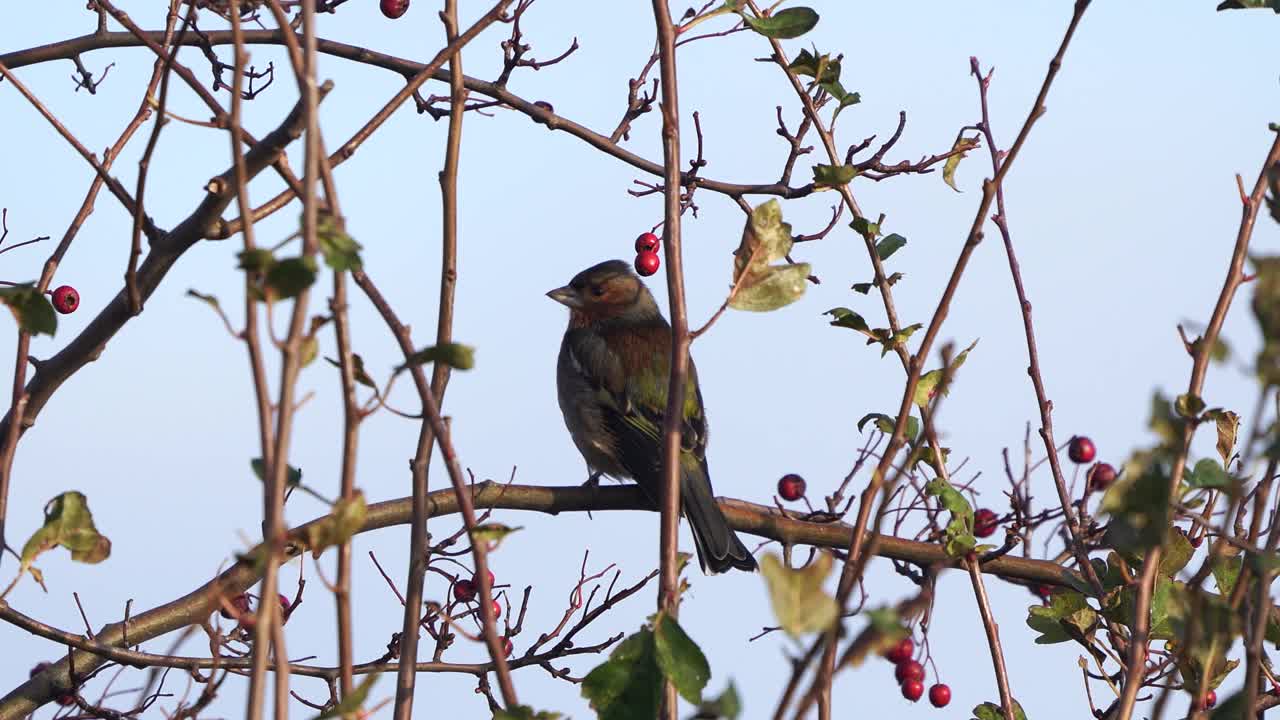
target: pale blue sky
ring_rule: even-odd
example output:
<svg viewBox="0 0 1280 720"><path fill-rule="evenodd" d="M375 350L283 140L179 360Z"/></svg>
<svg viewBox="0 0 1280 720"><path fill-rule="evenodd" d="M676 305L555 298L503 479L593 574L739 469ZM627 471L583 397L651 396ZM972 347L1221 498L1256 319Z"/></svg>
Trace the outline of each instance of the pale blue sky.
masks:
<svg viewBox="0 0 1280 720"><path fill-rule="evenodd" d="M1240 211L1233 173L1255 177L1280 109L1277 45L1280 18L1265 12L1215 13L1213 0L1190 2L1098 2L1087 12L1041 120L1006 183L1009 217L1035 312L1043 368L1059 438L1086 432L1113 463L1147 440L1145 421L1153 387L1181 393L1190 366L1173 326L1207 317L1221 285ZM137 611L169 600L202 583L258 532L261 490L247 463L258 454L245 354L206 307L183 296L188 287L215 294L234 312L242 290L234 241L201 243L183 258L137 319L54 397L18 449L8 526L17 545L39 525L43 503L63 490L82 489L115 551L101 566L75 565L60 552L43 561L50 594L26 580L9 599L14 606L62 628L81 627L71 592L79 591L94 626L117 619L129 598ZM563 133L552 133L511 111L466 116L461 174L461 246L456 337L477 347L477 369L455 375L446 403L462 464L480 477L562 485L586 478L554 400L554 361L565 316L543 293L597 260L630 256L634 235L661 219L661 199L627 196L636 171ZM793 306L767 316L729 312L694 348L712 427L709 462L718 493L768 503L779 475L799 471L816 494L836 487L862 441L853 424L868 411L893 412L901 393L902 369L847 331L828 327L821 312L842 304L880 322L879 301L847 289L871 276L861 242L845 226L795 251L824 281ZM845 53L844 84L864 101L842 113L841 145L892 132L899 109L909 122L891 161L947 150L958 128L979 118L969 56L995 68L990 107L998 141L1007 148L1029 107L1070 14L1070 2L884 4L813 2L823 19L811 34L785 46ZM373 278L427 345L435 326L439 203L437 180L445 127L407 106L337 172L343 208ZM1020 454L1024 423L1036 417L1019 316L1002 247L991 227L988 241L976 251L940 339L966 344L980 338L941 414L945 439L990 506L1003 507L1001 448ZM792 128L800 117L790 90L759 36L744 33L682 48L679 66L687 152L693 152L691 111L703 118L708 177L748 183L776 180L787 147L774 133L777 103ZM626 83L647 59L653 39L649 3L539 1L523 22L538 59L558 54L576 35L582 49L560 66L513 76L511 90L607 134L625 109ZM636 513L554 518L502 513L499 520L527 527L491 559L500 583L536 586L516 653L557 622L587 543L593 568L616 562L632 580L656 564L657 515ZM888 264L906 275L894 290L903 323L927 322L971 220L989 162L983 153L960 165L957 195L936 175L853 186L864 209L910 241ZM681 619L712 660L712 693L734 678L751 718L770 713L788 673L781 636L746 642L772 620L759 576L694 577ZM997 693L971 589L961 573L941 579L931 642L936 667L955 694L946 713L905 703L881 661L840 675L834 698L840 716L957 717ZM89 168L11 88L1 83L0 206L9 208L11 239L62 234L91 179ZM68 61L17 72L91 149L106 147L134 111L153 58L147 50L121 49L85 55L90 70L116 63L96 96L73 92ZM1007 651L1011 686L1032 719L1086 714L1073 646L1035 647L1023 621L1030 596L992 579L989 585ZM56 276L80 289L84 306L31 351L46 357L73 337L120 287L129 245L129 218L106 193ZM146 206L162 227L183 218L230 156L225 134L176 123L167 126L157 151ZM722 302L743 217L732 201L702 190L699 217L684 222L690 322L699 326ZM423 61L436 52L442 35L433 3L419 0L399 22L384 20L371 0L357 0L318 20L321 35ZM372 549L402 584L407 531L363 535L356 543L357 659L377 658L400 625L400 607L365 556ZM341 418L336 374L321 361L304 372L299 389L317 393L299 414L291 461L326 493L337 486ZM321 112L328 146L343 142L403 82L397 75L322 56L321 75L337 84ZM374 501L406 495L417 424L382 413L363 425L358 484ZM92 31L93 19L80 2L12 3L0 10L0 53ZM308 597L288 626L289 655L333 664L331 600L308 565ZM470 677L426 675L419 682L421 707L458 717L487 716ZM248 125L262 135L297 98L278 48L252 47L254 64L275 60L282 78L245 110ZM515 676L524 703L589 718L577 688L531 668ZM365 302L352 307L355 347L376 376L398 362L394 342ZM56 646L0 627L0 688L9 689ZM1209 403L1250 412L1254 389L1238 363L1212 369L1204 395ZM467 74L492 79L500 68L503 27L483 35L464 55ZM819 194L783 204L784 216L804 233L822 227L837 196ZM637 627L654 606L648 591L622 605L582 641ZM1257 343L1245 295L1225 326L1239 357L1250 358ZM4 255L3 280L36 277L51 243ZM879 561L868 574L874 603L893 602L913 588ZM637 120L629 149L660 160L657 115ZM298 216L291 207L257 227L264 245L290 234ZM239 717L245 684L229 682L211 715ZM207 111L176 81L170 107L184 116L205 117ZM120 2L143 27L160 27L158 3ZM291 524L313 518L324 506L299 494L286 509ZM1253 252L1276 253L1280 233L1270 221L1258 225ZM116 164L117 175L131 188L145 135ZM267 174L251 188L256 202L273 195L279 183ZM210 71L195 49L180 55L203 79ZM298 679L294 688L319 701L324 684ZM463 641L449 657L475 661L483 652ZM1041 501L1054 501L1047 473L1032 483ZM586 656L568 665L582 675L600 659ZM430 525L437 536L457 528L448 518ZM467 24L488 6L464 2ZM9 376L12 352L0 352L0 377ZM434 576L427 597L440 598L447 587ZM288 587L299 572L296 561L282 571ZM649 283L666 307L662 275ZM413 406L402 382L396 404ZM394 692L385 678L373 696ZM206 653L201 639L182 651Z"/></svg>

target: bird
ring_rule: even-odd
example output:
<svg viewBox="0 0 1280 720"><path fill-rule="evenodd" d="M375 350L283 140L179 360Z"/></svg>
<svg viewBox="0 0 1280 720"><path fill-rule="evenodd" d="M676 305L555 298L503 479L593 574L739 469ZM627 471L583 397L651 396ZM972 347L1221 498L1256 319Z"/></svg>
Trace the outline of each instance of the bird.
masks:
<svg viewBox="0 0 1280 720"><path fill-rule="evenodd" d="M569 321L561 343L556 370L558 401L570 435L587 464L594 484L602 474L620 480L633 479L656 507L662 492L662 430L667 403L671 353L671 329L647 287L624 260L609 260L583 270L566 285L547 292L548 297L570 308ZM750 572L758 568L753 556L729 525L713 494L706 456L708 428L695 366L690 359L683 411L679 462L682 513L690 523L700 565L705 574L718 574L734 568Z"/></svg>

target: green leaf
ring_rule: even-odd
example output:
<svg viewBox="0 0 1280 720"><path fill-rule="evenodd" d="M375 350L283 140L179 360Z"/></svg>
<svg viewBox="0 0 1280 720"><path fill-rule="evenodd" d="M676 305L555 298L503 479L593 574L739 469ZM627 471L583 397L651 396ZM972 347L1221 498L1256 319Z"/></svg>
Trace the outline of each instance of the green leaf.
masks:
<svg viewBox="0 0 1280 720"><path fill-rule="evenodd" d="M792 70L798 75L812 77L816 83L838 82L841 74L841 62L839 58L832 59L828 54L818 54L816 49L812 52L802 49L787 67Z"/></svg>
<svg viewBox="0 0 1280 720"><path fill-rule="evenodd" d="M778 309L795 302L804 294L811 267L809 262L776 266L771 266L748 282L744 281L738 291L730 301L729 306L738 310L758 312L766 312Z"/></svg>
<svg viewBox="0 0 1280 720"><path fill-rule="evenodd" d="M918 407L925 408L938 390L942 391L944 398L949 392L949 386L939 387L947 374L943 367L923 374L917 384L913 400ZM975 341L952 360L950 365L952 380L954 380L955 373L965 362L969 353L979 341Z"/></svg>
<svg viewBox="0 0 1280 720"><path fill-rule="evenodd" d="M972 712L978 720L1004 720L1004 715L1000 705L995 703L985 702L975 707ZM1026 720L1026 715L1018 702L1014 699L1014 720Z"/></svg>
<svg viewBox="0 0 1280 720"><path fill-rule="evenodd" d="M611 654L609 660L593 669L582 681L582 696L588 700L600 720L650 720L657 716L662 686L662 678L656 661L653 632L645 627L622 641Z"/></svg>
<svg viewBox="0 0 1280 720"><path fill-rule="evenodd" d="M430 363L440 362L460 370L471 370L474 366L474 347L457 343L448 343L441 345L433 345L417 351L408 357L405 362L395 368L396 374L410 367Z"/></svg>
<svg viewBox="0 0 1280 720"><path fill-rule="evenodd" d="M313 720L326 720L350 716L354 717L363 715L361 710L373 685L381 675L373 673L367 675L353 691L344 697L335 705L316 716Z"/></svg>
<svg viewBox="0 0 1280 720"><path fill-rule="evenodd" d="M868 342L868 345L878 342L882 345L882 356L902 345L917 331L923 328L923 324L915 323L891 334L888 328L875 328L869 334L871 338Z"/></svg>
<svg viewBox="0 0 1280 720"><path fill-rule="evenodd" d="M818 22L819 16L813 9L806 7L793 7L784 9L768 17L755 17L748 15L744 15L744 19L749 26L758 33L767 37L777 39L790 39L798 37L810 31Z"/></svg>
<svg viewBox="0 0 1280 720"><path fill-rule="evenodd" d="M1204 401L1198 395L1190 394L1183 394L1178 396L1175 401L1175 411L1182 417L1186 419L1194 419L1203 411L1206 405Z"/></svg>
<svg viewBox="0 0 1280 720"><path fill-rule="evenodd" d="M834 319L830 321L830 325L852 329L867 335L871 337L871 331L864 318L857 313L847 308L841 307L837 307L822 313L825 315L831 315Z"/></svg>
<svg viewBox="0 0 1280 720"><path fill-rule="evenodd" d="M1210 715L1211 720L1248 720L1250 713L1246 712L1245 697L1244 691L1240 691L1233 694L1225 700L1219 702ZM1223 9L1220 5L1219 10Z"/></svg>
<svg viewBox="0 0 1280 720"><path fill-rule="evenodd" d="M1097 622L1097 612L1089 605L1084 595L1078 592L1060 590L1051 595L1049 607L1037 605L1028 608L1027 625L1041 634L1033 641L1038 644L1051 644L1075 640L1086 647L1090 646L1089 639Z"/></svg>
<svg viewBox="0 0 1280 720"><path fill-rule="evenodd" d="M1153 394L1149 419L1149 427L1157 434L1163 446L1174 447L1180 444L1183 422L1173 411L1171 402L1158 390Z"/></svg>
<svg viewBox="0 0 1280 720"><path fill-rule="evenodd" d="M878 223L872 222L864 217L860 216L855 218L850 224L851 228L864 237L873 238L878 237L880 233L880 228Z"/></svg>
<svg viewBox="0 0 1280 720"><path fill-rule="evenodd" d="M318 339L313 335L308 335L302 339L299 350L300 354L300 367L304 368L310 365L315 360L318 355L319 349Z"/></svg>
<svg viewBox="0 0 1280 720"><path fill-rule="evenodd" d="M848 184L859 174L857 168L852 165L831 165L817 164L812 167L815 189L822 189Z"/></svg>
<svg viewBox="0 0 1280 720"><path fill-rule="evenodd" d="M522 527L512 527L499 523L484 523L475 527L469 534L474 542L486 543L490 550L496 549L505 537L524 528Z"/></svg>
<svg viewBox="0 0 1280 720"><path fill-rule="evenodd" d="M1243 558L1238 555L1234 557L1221 556L1217 558L1213 565L1212 570L1219 593L1225 596L1232 594L1243 563Z"/></svg>
<svg viewBox="0 0 1280 720"><path fill-rule="evenodd" d="M737 310L766 311L777 309L793 302L804 293L806 281L811 271L807 263L771 265L774 261L783 260L790 251L793 243L790 225L782 221L780 205L775 198L753 209L745 225L739 246L735 251L733 278L736 289L728 304Z"/></svg>
<svg viewBox="0 0 1280 720"><path fill-rule="evenodd" d="M731 680L723 693L715 699L702 702L695 717L701 720L735 720L741 715L741 702L733 682Z"/></svg>
<svg viewBox="0 0 1280 720"><path fill-rule="evenodd" d="M40 574L31 567L37 555L60 545L70 551L72 560L90 564L102 562L110 555L111 541L97 531L85 495L76 491L68 491L57 496L45 505L43 526L30 536L22 549L19 573L31 569L39 582Z"/></svg>
<svg viewBox="0 0 1280 720"><path fill-rule="evenodd" d="M1234 9L1270 9L1275 13L1280 14L1280 0L1226 0L1217 6L1218 11ZM1215 720L1219 715L1215 712L1214 716Z"/></svg>
<svg viewBox="0 0 1280 720"><path fill-rule="evenodd" d="M850 288L854 291L864 295L868 294L874 283L870 282L864 283L856 283Z"/></svg>
<svg viewBox="0 0 1280 720"><path fill-rule="evenodd" d="M758 272L772 263L782 259L790 252L793 244L792 226L782 221L781 203L775 198L755 207L745 224L739 247L735 250L734 277L735 281L744 273Z"/></svg>
<svg viewBox="0 0 1280 720"><path fill-rule="evenodd" d="M902 236L895 233L884 237L876 245L876 252L880 260L886 260L898 250L907 244L907 240Z"/></svg>
<svg viewBox="0 0 1280 720"><path fill-rule="evenodd" d="M860 103L860 93L856 92L849 93L841 86L839 82L832 82L828 83L822 83L819 85L837 100L836 108L833 114L832 123L834 123L841 111L847 107Z"/></svg>
<svg viewBox="0 0 1280 720"><path fill-rule="evenodd" d="M961 192L955 183L955 174L960 162L970 150L978 145L978 137L967 138L959 135L953 145L952 151L958 151L945 160L942 177L944 182L954 190Z"/></svg>
<svg viewBox="0 0 1280 720"><path fill-rule="evenodd" d="M1147 549L1163 542L1171 524L1169 514L1169 470L1164 459L1152 453L1139 453L1127 462L1118 480L1107 489L1103 497L1100 510L1111 515L1104 538L1105 544L1123 553L1140 554Z"/></svg>
<svg viewBox="0 0 1280 720"><path fill-rule="evenodd" d="M814 560L805 568L795 569L786 567L777 555L772 553L765 556L761 563L761 571L767 583L772 607L782 629L795 639L806 633L825 631L835 622L838 611L837 602L822 588L832 566L832 558L828 553L818 552Z"/></svg>
<svg viewBox="0 0 1280 720"><path fill-rule="evenodd" d="M1198 461L1190 472L1184 473L1184 483L1191 488L1226 488L1230 486L1231 480L1220 464L1209 458L1205 458Z"/></svg>
<svg viewBox="0 0 1280 720"><path fill-rule="evenodd" d="M286 487L295 487L301 483L303 472L299 469L289 464L286 474ZM260 481L265 481L265 466L262 458L255 458L251 460L251 467Z"/></svg>
<svg viewBox="0 0 1280 720"><path fill-rule="evenodd" d="M676 620L660 611L655 618L653 632L656 662L663 675L672 682L680 696L689 702L696 704L702 702L702 692L710 677L710 669L705 655L680 626Z"/></svg>
<svg viewBox="0 0 1280 720"><path fill-rule="evenodd" d="M1169 577L1173 577L1184 568L1194 554L1195 550L1187 536L1178 527L1170 530L1164 546L1165 551L1160 564L1160 574Z"/></svg>
<svg viewBox="0 0 1280 720"><path fill-rule="evenodd" d="M298 256L277 261L270 266L266 273L266 286L271 291L270 296L276 299L284 299L296 297L314 283L318 269L315 259L308 256Z"/></svg>
<svg viewBox="0 0 1280 720"><path fill-rule="evenodd" d="M329 515L322 519L306 526L307 547L311 550L313 557L318 558L326 548L339 545L346 542L363 527L367 516L367 504L362 491L357 491L348 499L340 499L335 503Z"/></svg>
<svg viewBox="0 0 1280 720"><path fill-rule="evenodd" d="M45 334L54 337L57 326L57 314L48 298L32 284L22 284L0 288L0 300L9 308L22 331L34 335Z"/></svg>
<svg viewBox="0 0 1280 720"><path fill-rule="evenodd" d="M238 264L238 268L249 272L264 273L276 262L273 253L266 249L255 248L237 253Z"/></svg>
<svg viewBox="0 0 1280 720"><path fill-rule="evenodd" d="M322 214L319 218L317 229L319 248L328 266L336 271L358 270L362 269L362 261L359 253L361 245L348 235L337 220L330 215Z"/></svg>
<svg viewBox="0 0 1280 720"><path fill-rule="evenodd" d="M858 422L856 427L861 433L865 423L873 419L878 430L887 435L891 435L896 425L896 418L882 413L869 413ZM906 423L905 435L909 443L914 443L919 433L920 425L919 420L913 416L909 416Z"/></svg>
<svg viewBox="0 0 1280 720"><path fill-rule="evenodd" d="M941 506L950 513L951 517L943 532L943 541L944 549L950 557L962 557L973 551L977 543L976 538L973 533L974 521L974 513L970 504L962 494L941 477L937 477L926 484L925 489L927 495L937 498Z"/></svg>

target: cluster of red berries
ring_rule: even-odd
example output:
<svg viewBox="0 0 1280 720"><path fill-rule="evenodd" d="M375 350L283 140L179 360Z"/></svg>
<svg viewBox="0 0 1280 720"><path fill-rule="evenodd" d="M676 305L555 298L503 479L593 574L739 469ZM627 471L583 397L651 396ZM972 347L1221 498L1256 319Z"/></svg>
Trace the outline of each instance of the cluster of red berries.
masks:
<svg viewBox="0 0 1280 720"><path fill-rule="evenodd" d="M477 597L479 587L478 582L474 578L470 579L463 578L456 581L453 587L453 595L456 601L464 603L470 603ZM502 609L500 604L495 598L492 604L492 608L495 619L501 616ZM489 574L490 586L493 587L495 581L493 573L490 570Z"/></svg>
<svg viewBox="0 0 1280 720"><path fill-rule="evenodd" d="M80 305L80 297L75 288L69 285L62 285L51 292L52 303L56 311L61 314L69 314L75 311Z"/></svg>
<svg viewBox="0 0 1280 720"><path fill-rule="evenodd" d="M75 704L76 700L73 694L68 693L56 696L53 702L62 707L67 707ZM42 672L51 667L51 663L45 662L39 662L29 671L29 679L35 677Z"/></svg>
<svg viewBox="0 0 1280 720"><path fill-rule="evenodd" d="M914 642L909 637L903 639L896 644L885 654L886 659L895 664L895 677L899 684L903 698L913 702L918 701L924 694L924 683L925 673L923 665L912 658L915 648ZM948 685L936 682L929 690L929 700L934 707L941 708L949 704L951 697L951 691Z"/></svg>
<svg viewBox="0 0 1280 720"><path fill-rule="evenodd" d="M1118 476L1116 469L1108 463L1100 462L1094 464L1088 471L1086 476L1088 490L1092 492L1100 492L1106 489ZM1098 453L1093 441L1085 436L1075 436L1070 439L1068 450L1068 457L1076 464L1092 463Z"/></svg>
<svg viewBox="0 0 1280 720"><path fill-rule="evenodd" d="M656 273L660 265L660 260L658 253L660 246L660 239L650 231L642 234L636 239L635 248L637 254L633 265L639 275L647 277Z"/></svg>
<svg viewBox="0 0 1280 720"><path fill-rule="evenodd" d="M410 0L380 0L380 9L383 15L389 19L397 19L406 13L410 4Z"/></svg>
<svg viewBox="0 0 1280 720"><path fill-rule="evenodd" d="M452 590L453 596L457 602L469 603L475 600L479 591L479 584L474 577L469 579L465 578L457 580L454 584ZM505 656L509 657L514 649L510 637L503 637L503 651ZM496 597L492 602L492 609L495 620L501 616L502 608ZM488 574L491 589L495 583L495 577L490 570Z"/></svg>
<svg viewBox="0 0 1280 720"><path fill-rule="evenodd" d="M779 496L784 500L790 502L794 502L803 498L806 492L806 483L802 476L792 473L784 475L778 482L777 491Z"/></svg>
<svg viewBox="0 0 1280 720"><path fill-rule="evenodd" d="M247 630L253 629L256 623L256 615L251 612L251 596L247 593L241 593L230 600L230 608L224 607L219 610L221 616L229 620L237 620L239 626ZM291 601L282 594L278 594L278 601L282 610L282 624L287 622L293 609Z"/></svg>

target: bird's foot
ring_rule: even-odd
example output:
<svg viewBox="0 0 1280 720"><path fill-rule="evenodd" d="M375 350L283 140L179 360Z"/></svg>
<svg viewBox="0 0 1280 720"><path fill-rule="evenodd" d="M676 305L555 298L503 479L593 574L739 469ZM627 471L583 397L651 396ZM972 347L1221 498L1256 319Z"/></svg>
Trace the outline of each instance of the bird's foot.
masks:
<svg viewBox="0 0 1280 720"><path fill-rule="evenodd" d="M591 504L594 505L603 472L598 471L591 473L587 481L582 486L591 488ZM588 508L587 513L589 519L593 519L592 511Z"/></svg>

